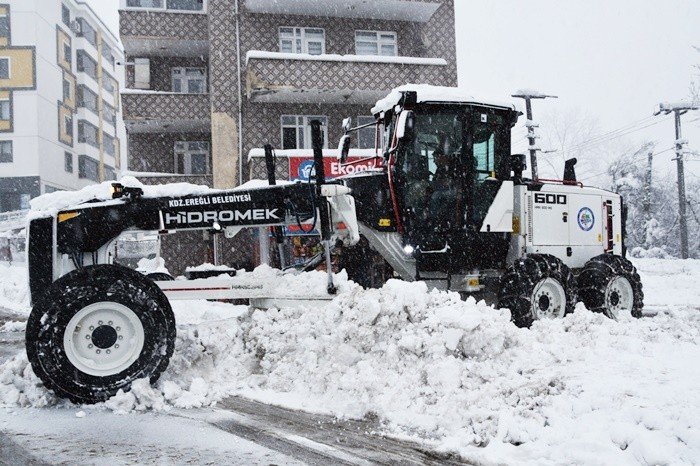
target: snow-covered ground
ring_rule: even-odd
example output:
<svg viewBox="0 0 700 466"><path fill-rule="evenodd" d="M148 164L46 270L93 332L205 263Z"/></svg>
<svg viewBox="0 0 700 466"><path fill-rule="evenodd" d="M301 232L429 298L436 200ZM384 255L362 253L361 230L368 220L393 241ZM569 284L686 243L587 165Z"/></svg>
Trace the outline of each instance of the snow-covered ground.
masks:
<svg viewBox="0 0 700 466"><path fill-rule="evenodd" d="M563 320L538 322L529 330L513 327L507 310L496 310L473 300L461 301L456 294L428 291L424 284L392 281L380 290L363 290L346 282L335 301L304 309L252 310L247 307L207 302L173 302L178 322L177 348L168 368L154 388L143 382L97 407L84 408L91 416L112 411L130 416L154 416L141 411L171 412L179 408L208 407L227 396L237 395L305 411L332 414L342 418L379 418L385 431L396 436L415 439L442 450L458 452L468 461L484 464L502 463L563 464L700 464L700 266L700 261L636 259L644 283L646 310L658 313L653 317L615 322L580 307ZM0 365L0 405L14 411L51 416L74 408L50 395L34 377L23 353ZM22 268L5 266L0 272L0 306L25 314L28 309ZM324 283L322 274L309 280L290 281L305 292L313 282ZM10 324L5 331L21 330L21 324Z"/></svg>

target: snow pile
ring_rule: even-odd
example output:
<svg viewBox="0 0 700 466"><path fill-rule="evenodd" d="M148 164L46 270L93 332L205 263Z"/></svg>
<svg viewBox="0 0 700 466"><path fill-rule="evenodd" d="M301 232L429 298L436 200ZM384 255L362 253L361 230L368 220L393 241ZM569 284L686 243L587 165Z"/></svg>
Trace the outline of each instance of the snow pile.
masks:
<svg viewBox="0 0 700 466"><path fill-rule="evenodd" d="M23 314L29 314L29 290L26 264L14 264L10 265L0 261L0 308L5 308Z"/></svg>
<svg viewBox="0 0 700 466"><path fill-rule="evenodd" d="M305 308L257 310L221 303L175 303L174 308L179 324L176 350L168 368L154 388L143 380L104 404L116 413L209 406L226 396L237 394L284 406L346 417L376 416L390 433L415 438L461 454L474 463L517 463L684 464L700 462L700 421L696 407L700 405L700 317L696 282L700 276L700 261L640 260L650 303L662 303L673 289L675 306L652 318L616 322L580 307L563 320L536 322L530 330L513 327L507 310L496 310L472 299L462 302L456 293L429 292L425 284L391 281L381 290L363 290L339 278L341 293L332 303ZM39 384L21 355L0 366L0 404L41 406L56 402ZM300 293L324 283L325 275L319 272L297 277L276 276L280 283ZM273 270L262 268L253 273L273 275Z"/></svg>

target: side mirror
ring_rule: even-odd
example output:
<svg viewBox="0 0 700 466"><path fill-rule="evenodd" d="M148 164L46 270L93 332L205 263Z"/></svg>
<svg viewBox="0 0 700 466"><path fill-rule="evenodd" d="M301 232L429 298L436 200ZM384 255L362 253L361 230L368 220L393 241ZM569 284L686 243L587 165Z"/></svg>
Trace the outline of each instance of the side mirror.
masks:
<svg viewBox="0 0 700 466"><path fill-rule="evenodd" d="M409 110L403 110L400 115L397 124L396 135L398 140L405 140L412 139L414 130L414 124L415 120L414 116L414 112Z"/></svg>
<svg viewBox="0 0 700 466"><path fill-rule="evenodd" d="M350 117L346 118L345 118L342 123L342 127L343 129L346 133L350 131L352 127L352 118Z"/></svg>
<svg viewBox="0 0 700 466"><path fill-rule="evenodd" d="M340 163L345 163L348 157L351 144L352 141L350 136L346 134L341 139L339 143L339 148L338 146L339 152L338 159Z"/></svg>

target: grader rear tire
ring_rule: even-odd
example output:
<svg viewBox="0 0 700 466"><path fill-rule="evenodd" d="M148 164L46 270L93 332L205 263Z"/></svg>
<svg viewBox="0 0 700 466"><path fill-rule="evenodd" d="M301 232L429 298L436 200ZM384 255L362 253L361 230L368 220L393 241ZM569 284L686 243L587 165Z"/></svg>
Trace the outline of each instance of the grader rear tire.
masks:
<svg viewBox="0 0 700 466"><path fill-rule="evenodd" d="M174 315L167 299L160 289L149 279L136 271L118 265L95 265L71 272L54 282L35 304L28 320L26 334L26 348L29 360L35 373L57 396L70 399L73 403L95 403L108 399L120 390L128 391L134 379L148 378L153 384L166 368L173 353L176 332Z"/></svg>
<svg viewBox="0 0 700 466"><path fill-rule="evenodd" d="M579 297L589 310L605 314L608 317L616 320L626 313L638 319L642 316L643 302L644 296L640 277L634 265L628 260L620 256L609 254L602 254L591 259L586 263L577 280Z"/></svg>
<svg viewBox="0 0 700 466"><path fill-rule="evenodd" d="M530 327L535 320L550 318L562 318L567 314L573 312L577 298L576 293L575 279L569 268L560 260L554 256L546 254L530 254L516 261L506 272L501 279L498 300L498 308L510 308L512 321L519 327Z"/></svg>

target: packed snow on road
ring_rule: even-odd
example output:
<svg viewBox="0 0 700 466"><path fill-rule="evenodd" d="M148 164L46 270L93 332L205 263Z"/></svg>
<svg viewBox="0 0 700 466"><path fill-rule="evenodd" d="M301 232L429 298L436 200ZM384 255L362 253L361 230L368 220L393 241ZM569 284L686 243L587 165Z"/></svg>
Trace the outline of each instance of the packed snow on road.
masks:
<svg viewBox="0 0 700 466"><path fill-rule="evenodd" d="M224 303L200 301L172 303L178 322L177 348L168 368L154 387L144 380L136 382L129 393L120 393L102 404L77 408L43 388L22 350L0 366L0 403L5 413L30 413L38 420L80 410L86 417L123 415L133 418L215 406L224 398L235 395L301 411L331 414L341 419L379 418L383 434L418 441L433 449L458 453L465 461L483 463L697 464L700 460L700 290L700 260L639 259L635 261L645 285L645 318L616 321L588 311L580 303L574 313L561 320L539 320L528 330L512 325L508 310L498 310L471 299L463 302L456 293L429 291L425 284L391 280L380 290L364 290L338 274L341 293L330 303L301 308L259 310ZM22 316L28 314L25 268L3 265L0 271L0 304L11 316L0 332L23 332ZM301 294L325 286L325 274L316 272L302 276L278 276L281 285ZM269 278L281 272L262 266L253 273ZM173 416L162 416L160 423L178 423Z"/></svg>

